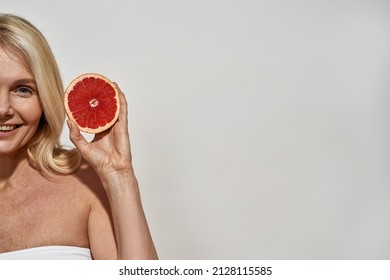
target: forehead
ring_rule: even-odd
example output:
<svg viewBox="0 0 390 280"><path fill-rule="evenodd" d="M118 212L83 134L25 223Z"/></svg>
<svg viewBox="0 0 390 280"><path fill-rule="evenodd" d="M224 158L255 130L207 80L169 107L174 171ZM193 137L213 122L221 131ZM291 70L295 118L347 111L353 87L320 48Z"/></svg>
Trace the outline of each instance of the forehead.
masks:
<svg viewBox="0 0 390 280"><path fill-rule="evenodd" d="M0 46L0 78L3 79L24 78L33 78L33 76L27 65L26 61L23 56L14 51Z"/></svg>

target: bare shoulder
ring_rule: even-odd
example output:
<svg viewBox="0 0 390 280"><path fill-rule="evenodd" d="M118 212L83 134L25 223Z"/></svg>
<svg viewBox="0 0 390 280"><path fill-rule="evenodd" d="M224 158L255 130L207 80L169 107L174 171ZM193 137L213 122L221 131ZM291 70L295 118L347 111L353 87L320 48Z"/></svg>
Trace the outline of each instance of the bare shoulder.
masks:
<svg viewBox="0 0 390 280"><path fill-rule="evenodd" d="M102 207L108 213L110 212L108 199L99 177L93 169L84 159L81 163L80 168L75 173L71 174L69 180L71 180L73 185L81 191L88 196L92 209L95 207Z"/></svg>
<svg viewBox="0 0 390 280"><path fill-rule="evenodd" d="M80 184L82 184L88 186L92 188L97 188L101 187L101 183L99 177L90 165L84 160L80 163L80 168L74 173L72 175L75 179L79 180Z"/></svg>
<svg viewBox="0 0 390 280"><path fill-rule="evenodd" d="M86 192L89 193L91 206L88 225L88 233L91 251L95 259L111 259L116 258L117 253L116 250L116 245L110 207L107 195L98 176L95 171L91 168L87 162L83 161L78 171L73 176L79 183L81 188L85 189Z"/></svg>

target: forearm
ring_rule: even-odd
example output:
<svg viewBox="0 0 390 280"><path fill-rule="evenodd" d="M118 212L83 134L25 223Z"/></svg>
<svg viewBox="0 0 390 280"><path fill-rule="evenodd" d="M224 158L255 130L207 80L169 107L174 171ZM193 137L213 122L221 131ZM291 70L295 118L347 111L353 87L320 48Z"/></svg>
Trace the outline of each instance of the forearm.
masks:
<svg viewBox="0 0 390 280"><path fill-rule="evenodd" d="M106 190L110 204L111 209L116 241L117 243L118 259L158 259L157 254L152 239L142 205L137 179L132 172L124 174L113 174L102 178L102 183Z"/></svg>

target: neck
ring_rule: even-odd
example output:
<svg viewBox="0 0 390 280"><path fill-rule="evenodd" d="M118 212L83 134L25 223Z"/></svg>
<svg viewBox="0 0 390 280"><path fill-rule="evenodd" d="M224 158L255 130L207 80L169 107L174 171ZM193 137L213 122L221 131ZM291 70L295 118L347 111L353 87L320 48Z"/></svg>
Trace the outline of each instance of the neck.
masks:
<svg viewBox="0 0 390 280"><path fill-rule="evenodd" d="M24 148L9 154L5 154L5 155L0 154L0 187L3 187L6 183L9 178L15 173L18 168L28 161L27 149L25 148Z"/></svg>

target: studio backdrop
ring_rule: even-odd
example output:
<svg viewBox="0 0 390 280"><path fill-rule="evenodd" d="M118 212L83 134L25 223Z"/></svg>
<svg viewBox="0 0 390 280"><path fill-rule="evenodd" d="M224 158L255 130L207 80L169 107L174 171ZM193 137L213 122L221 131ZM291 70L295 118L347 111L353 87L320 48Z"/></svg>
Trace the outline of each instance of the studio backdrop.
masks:
<svg viewBox="0 0 390 280"><path fill-rule="evenodd" d="M121 0L72 0L62 1L0 0L0 10L27 18L44 33L57 59L65 86L75 77L86 72L98 72L117 82L126 95L129 105L129 126L134 164L149 225L161 259L390 259L390 2L378 0L355 1L301 0L199 0L195 1ZM64 126L61 142L70 146L68 131Z"/></svg>

